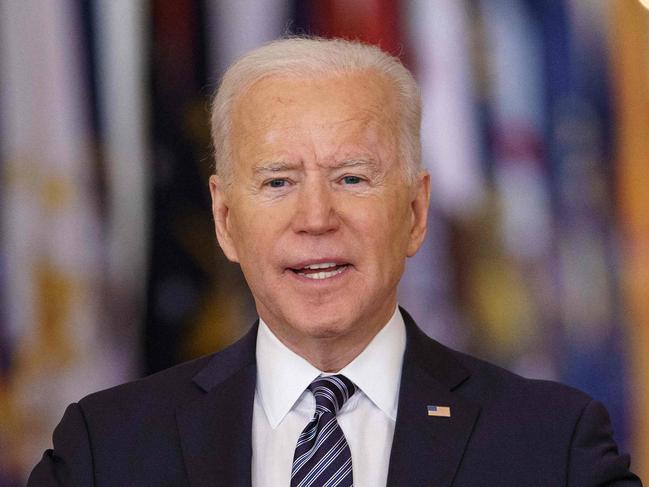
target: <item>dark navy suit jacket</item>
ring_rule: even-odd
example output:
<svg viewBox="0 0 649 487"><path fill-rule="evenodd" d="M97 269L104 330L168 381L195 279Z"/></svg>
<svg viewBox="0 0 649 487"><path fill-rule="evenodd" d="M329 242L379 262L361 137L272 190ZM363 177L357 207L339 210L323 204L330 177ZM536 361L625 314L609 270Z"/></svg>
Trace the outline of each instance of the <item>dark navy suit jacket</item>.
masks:
<svg viewBox="0 0 649 487"><path fill-rule="evenodd" d="M618 454L605 408L579 391L555 383L525 379L490 364L452 350L425 336L406 313L407 343L402 374L398 411L387 482L390 487L539 486L640 486L640 480L629 471L629 458ZM251 426L256 377L255 350L257 326L232 346L212 356L189 362L146 378L91 395L69 406L54 433L54 449L47 450L30 477L28 486L145 486L242 487L251 485ZM427 416L427 405L450 406L451 418Z"/></svg>

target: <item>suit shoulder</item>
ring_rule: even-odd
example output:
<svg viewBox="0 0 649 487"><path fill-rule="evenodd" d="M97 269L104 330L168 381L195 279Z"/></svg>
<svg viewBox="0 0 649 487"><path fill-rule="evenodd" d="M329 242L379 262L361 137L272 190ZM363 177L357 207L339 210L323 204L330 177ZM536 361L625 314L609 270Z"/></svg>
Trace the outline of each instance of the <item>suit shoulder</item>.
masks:
<svg viewBox="0 0 649 487"><path fill-rule="evenodd" d="M470 378L463 387L465 393L478 396L496 402L506 402L515 404L519 407L527 406L536 409L543 407L557 407L580 411L593 400L589 395L575 388L555 381L527 378L486 361L458 351L450 351L455 357L470 373Z"/></svg>
<svg viewBox="0 0 649 487"><path fill-rule="evenodd" d="M177 365L145 377L90 394L78 402L84 411L93 410L112 410L116 411L127 410L132 412L134 407L138 409L148 407L154 404L158 408L166 406L172 407L180 402L198 394L199 388L192 382L192 378L209 363L214 355L209 355Z"/></svg>
<svg viewBox="0 0 649 487"><path fill-rule="evenodd" d="M629 456L619 454L608 414L603 405L578 389L548 380L528 379L485 361L459 352L451 351L455 358L469 373L467 379L456 388L457 393L479 405L480 411L464 461L482 465L490 464L498 476L484 485L520 485L520 480L529 476L528 459L533 458L535 471L543 473L543 485L563 485L567 474L571 485L612 485L616 481L629 481L623 485L639 485L637 477L629 471Z"/></svg>
<svg viewBox="0 0 649 487"><path fill-rule="evenodd" d="M97 411L142 409L155 406L158 411L176 407L191 400L230 376L240 368L254 361L254 345L256 341L256 325L249 332L233 344L219 351L169 368L148 376L88 395L78 402L84 411L93 408Z"/></svg>
<svg viewBox="0 0 649 487"><path fill-rule="evenodd" d="M540 414L544 408L552 407L565 412L572 412L572 418L578 417L581 412L593 400L588 395L572 387L551 381L526 378L474 356L449 348L422 332L405 310L401 309L404 319L409 342L407 352L410 361L417 364L428 373L460 395L472 400L486 409L492 409L497 413L507 411L515 415L535 414L545 418L551 416Z"/></svg>

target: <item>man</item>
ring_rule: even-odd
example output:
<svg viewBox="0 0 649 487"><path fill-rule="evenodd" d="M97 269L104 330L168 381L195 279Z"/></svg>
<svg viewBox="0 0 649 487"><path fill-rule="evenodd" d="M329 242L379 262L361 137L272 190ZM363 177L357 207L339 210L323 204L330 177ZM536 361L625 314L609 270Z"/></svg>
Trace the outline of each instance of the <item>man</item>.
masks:
<svg viewBox="0 0 649 487"><path fill-rule="evenodd" d="M220 353L175 367L139 381L88 396L69 407L54 434L54 449L48 450L30 477L30 485L352 486L560 486L641 485L629 469L629 458L618 455L605 409L580 392L557 384L528 380L449 349L424 336L406 312L397 308L396 291L407 258L417 251L425 235L430 176L420 166L419 132L420 104L417 87L409 72L395 59L370 46L338 40L290 39L274 42L246 55L227 71L214 102L212 123L217 165L210 182L217 238L228 259L239 263L254 296L260 320L243 339Z"/></svg>

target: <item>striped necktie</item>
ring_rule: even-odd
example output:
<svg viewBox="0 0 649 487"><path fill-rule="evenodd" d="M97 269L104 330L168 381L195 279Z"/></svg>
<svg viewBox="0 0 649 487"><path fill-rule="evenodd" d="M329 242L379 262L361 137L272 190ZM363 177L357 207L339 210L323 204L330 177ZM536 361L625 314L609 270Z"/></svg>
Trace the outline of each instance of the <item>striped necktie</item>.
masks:
<svg viewBox="0 0 649 487"><path fill-rule="evenodd" d="M314 395L316 403L316 410L313 418L303 431L298 440L295 452L292 470L291 487L353 487L352 464L351 452L342 430L337 422L336 415L347 399L353 395L356 389L353 383L341 374L332 376L322 376L314 380L308 388Z"/></svg>

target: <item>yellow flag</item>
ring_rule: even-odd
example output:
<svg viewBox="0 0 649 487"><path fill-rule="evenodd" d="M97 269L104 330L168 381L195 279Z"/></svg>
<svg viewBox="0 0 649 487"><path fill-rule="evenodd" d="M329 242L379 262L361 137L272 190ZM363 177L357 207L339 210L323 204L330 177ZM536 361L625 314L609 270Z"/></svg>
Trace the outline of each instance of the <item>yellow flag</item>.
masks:
<svg viewBox="0 0 649 487"><path fill-rule="evenodd" d="M633 402L632 423L635 470L644 479L649 478L649 388L649 175L649 13L636 1L611 1L612 12L610 30L610 51L614 72L614 85L616 105L618 187L620 220L623 239L623 286L625 305L628 312L630 347L633 351L632 362L632 398Z"/></svg>

